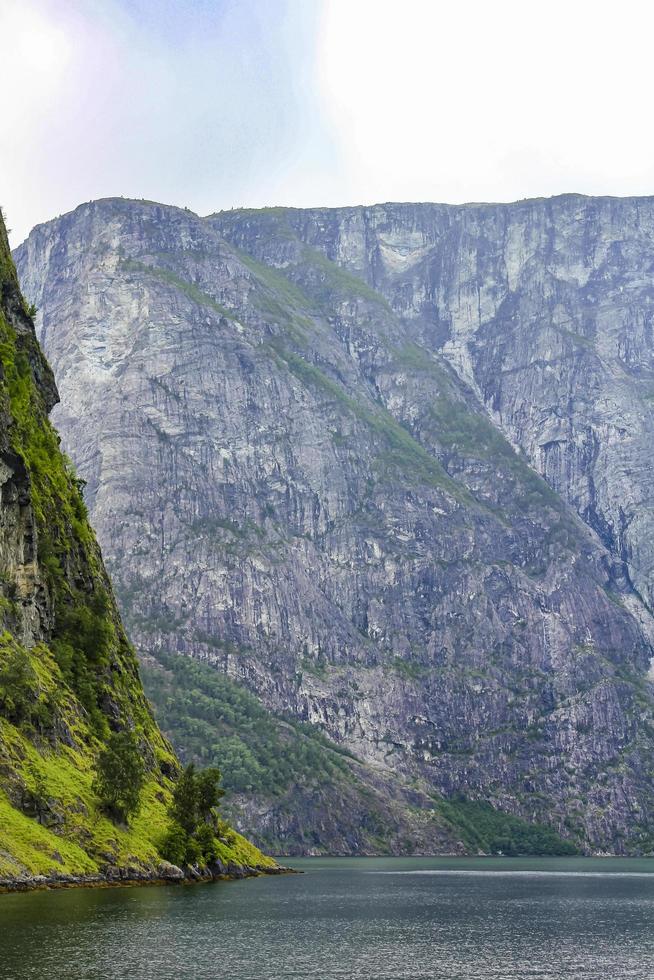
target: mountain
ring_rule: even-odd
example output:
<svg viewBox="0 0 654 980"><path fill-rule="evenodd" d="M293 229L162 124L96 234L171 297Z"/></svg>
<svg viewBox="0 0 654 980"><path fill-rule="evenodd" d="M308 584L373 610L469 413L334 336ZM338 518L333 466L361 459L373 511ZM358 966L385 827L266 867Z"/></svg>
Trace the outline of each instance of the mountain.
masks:
<svg viewBox="0 0 654 980"><path fill-rule="evenodd" d="M654 201L568 197L504 205L391 205L340 209L232 211L201 218L186 210L119 198L93 202L34 230L15 256L28 298L39 306L38 330L63 396L54 419L86 485L85 496L162 725L186 757L222 764L235 818L253 828L258 841L283 852L491 850L533 832L539 847L643 854L653 849L652 578L649 489L653 378L651 320Z"/></svg>
<svg viewBox="0 0 654 980"><path fill-rule="evenodd" d="M0 889L38 885L111 880L141 880L182 877L181 870L161 862L157 845L168 825L167 807L179 763L158 728L142 689L135 654L128 643L72 464L59 448L59 438L47 417L59 397L52 373L37 343L30 311L20 292L4 226L0 216ZM111 819L101 804L96 777L101 757L115 734L131 732L145 769L140 809L129 821ZM250 865L271 863L246 841L234 834L220 852L224 864Z"/></svg>

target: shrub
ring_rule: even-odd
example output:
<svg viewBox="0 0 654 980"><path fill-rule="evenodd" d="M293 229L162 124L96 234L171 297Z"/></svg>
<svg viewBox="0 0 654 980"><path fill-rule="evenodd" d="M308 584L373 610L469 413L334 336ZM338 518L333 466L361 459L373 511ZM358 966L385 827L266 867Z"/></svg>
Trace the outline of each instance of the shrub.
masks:
<svg viewBox="0 0 654 980"><path fill-rule="evenodd" d="M159 852L163 858L173 864L180 866L186 862L186 857L188 838L186 831L177 822L172 822L158 846Z"/></svg>

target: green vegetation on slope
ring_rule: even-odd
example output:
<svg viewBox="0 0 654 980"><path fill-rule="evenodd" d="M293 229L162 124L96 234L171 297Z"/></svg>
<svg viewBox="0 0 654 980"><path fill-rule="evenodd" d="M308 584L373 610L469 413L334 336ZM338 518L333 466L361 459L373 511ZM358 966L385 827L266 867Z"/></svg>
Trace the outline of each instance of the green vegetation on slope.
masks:
<svg viewBox="0 0 654 980"><path fill-rule="evenodd" d="M180 655L158 654L159 666L143 665L144 682L159 722L184 759L206 765L220 767L225 789L232 792L274 796L282 795L295 781L307 786L346 777L349 771L347 757L319 731L300 722L278 718L268 712L251 693L211 666Z"/></svg>
<svg viewBox="0 0 654 980"><path fill-rule="evenodd" d="M48 371L32 333L17 333L0 309L0 357L4 373L0 393L0 410L10 424L10 444L5 450L13 453L23 462L36 533L38 570L31 573L43 578L54 606L55 617L51 648L65 679L86 710L95 729L100 736L108 731L107 713L100 708L107 696L115 704L122 718L142 727L147 732L154 732L154 726L138 681L136 662L118 618L95 539L89 525L80 487L69 463L59 449L58 437L49 422L43 395L35 379L35 371ZM120 674L111 668L120 664Z"/></svg>
<svg viewBox="0 0 654 980"><path fill-rule="evenodd" d="M514 480L513 492L519 508L526 511L532 509L540 513L547 507L564 514L564 504L552 489L513 448L507 439L482 412L471 410L461 398L446 367L427 351L413 343L406 343L403 347L394 351L394 366L410 370L413 378L428 375L438 387L438 392L431 401L428 416L422 423L435 442L452 454L487 461L496 466L499 461ZM571 521L567 517L567 524L571 527Z"/></svg>
<svg viewBox="0 0 654 980"><path fill-rule="evenodd" d="M267 711L251 693L211 666L179 655L158 654L158 662L143 667L144 681L159 721L183 758L205 765L220 764L225 789L232 792L274 797L282 796L295 781L306 787L323 785L350 778L347 757L321 734L309 726L276 717ZM497 810L486 803L454 798L437 802L436 814L471 853L545 855L577 854L575 845L561 839L552 829ZM167 843L168 853L173 854L180 835L174 835ZM389 843L381 837L376 843L382 853Z"/></svg>
<svg viewBox="0 0 654 980"><path fill-rule="evenodd" d="M385 297L369 286L365 281L331 260L323 252L309 246L303 246L301 255L303 264L312 271L312 278L317 278L317 282L311 284L311 293L319 303L333 302L334 295L349 298L362 299L377 305L391 313L391 308Z"/></svg>
<svg viewBox="0 0 654 980"><path fill-rule="evenodd" d="M2 279L0 283L0 412L3 422L0 450L23 501L19 516L24 522L24 545L18 533L13 539L9 517L0 576L2 634L0 640L0 807L1 811L0 874L41 873L98 873L104 866L154 867L158 861L154 840L163 827L169 778L178 764L157 728L141 688L136 662L121 625L75 475L62 452L46 414L55 389L21 299L3 228L0 241ZM104 812L94 785L98 758L111 726L134 732L146 767L137 814L130 825L113 823ZM21 642L27 621L36 641ZM11 494L3 495L3 508L10 506Z"/></svg>
<svg viewBox="0 0 654 980"><path fill-rule="evenodd" d="M107 865L137 868L155 867L159 860L155 844L165 827L165 803L169 794L169 782L159 772L162 762L172 773L175 761L161 739L158 746L141 733L140 745L150 764L139 799L138 811L128 824L111 821L96 790L97 762L103 745L89 723L88 716L65 681L54 656L44 643L27 650L6 632L0 636L0 862L0 877L22 874L97 874Z"/></svg>
<svg viewBox="0 0 654 980"><path fill-rule="evenodd" d="M574 844L561 838L552 828L539 824L532 824L520 818L495 809L486 802L468 800L462 797L439 801L438 810L460 837L471 853L502 854L507 856L526 855L539 855L548 856L577 854L578 850Z"/></svg>

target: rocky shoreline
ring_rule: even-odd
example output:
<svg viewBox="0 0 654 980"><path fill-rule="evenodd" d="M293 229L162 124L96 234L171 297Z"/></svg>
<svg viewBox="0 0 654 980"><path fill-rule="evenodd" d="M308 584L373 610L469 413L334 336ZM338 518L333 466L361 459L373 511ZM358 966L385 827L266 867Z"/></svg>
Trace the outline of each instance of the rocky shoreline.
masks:
<svg viewBox="0 0 654 980"><path fill-rule="evenodd" d="M164 861L158 868L149 871L136 868L111 869L101 874L91 875L54 874L50 875L25 875L9 878L0 878L0 893L82 887L114 887L144 885L179 885L222 880L236 880L265 875L301 874L292 868L279 865L271 867L242 865L217 861L205 868L195 867L184 869Z"/></svg>

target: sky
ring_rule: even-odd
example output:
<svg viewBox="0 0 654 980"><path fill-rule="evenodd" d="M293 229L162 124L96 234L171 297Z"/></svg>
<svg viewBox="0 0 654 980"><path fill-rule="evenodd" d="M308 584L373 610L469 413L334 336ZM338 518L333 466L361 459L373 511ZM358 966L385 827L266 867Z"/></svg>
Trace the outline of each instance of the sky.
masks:
<svg viewBox="0 0 654 980"><path fill-rule="evenodd" d="M229 207L354 205L386 201L503 201L568 192L625 195L654 193L654 127L651 123L654 5L636 0L593 0L203 0L0 0L0 38L4 96L0 126L0 200L16 246L33 226L95 198L119 195L187 206L201 215Z"/></svg>

